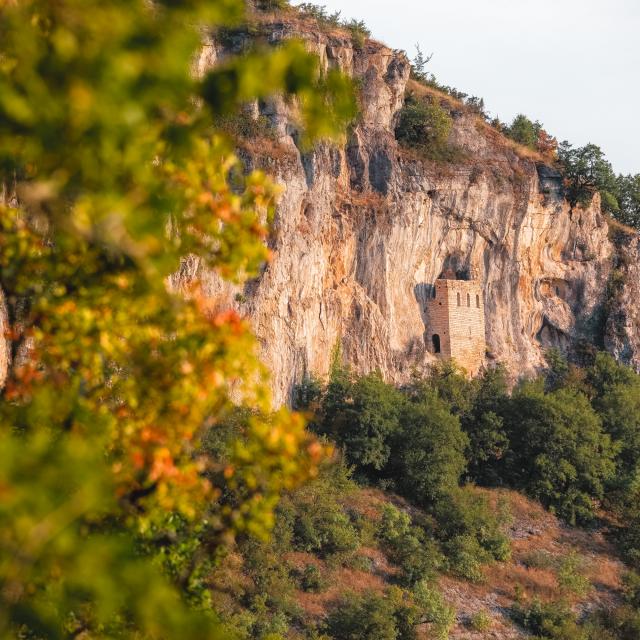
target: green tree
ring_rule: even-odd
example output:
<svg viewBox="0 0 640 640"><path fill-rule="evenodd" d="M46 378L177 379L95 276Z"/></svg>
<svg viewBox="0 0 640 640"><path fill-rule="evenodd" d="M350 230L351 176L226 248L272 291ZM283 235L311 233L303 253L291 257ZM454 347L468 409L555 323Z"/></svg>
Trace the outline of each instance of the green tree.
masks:
<svg viewBox="0 0 640 640"><path fill-rule="evenodd" d="M625 224L640 229L640 174L634 175L619 175L616 180L617 186L616 192L619 203L619 212L614 216Z"/></svg>
<svg viewBox="0 0 640 640"><path fill-rule="evenodd" d="M475 482L492 485L500 482L500 463L509 447L509 441L504 427L503 410L508 398L507 374L503 365L484 370L474 384L473 405L461 417L462 428L469 438L469 445L466 453L469 475Z"/></svg>
<svg viewBox="0 0 640 640"><path fill-rule="evenodd" d="M428 71L427 73L426 67L434 55L425 56L420 48L419 44L415 44L416 53L411 63L411 76L414 80L425 83L429 82L430 75Z"/></svg>
<svg viewBox="0 0 640 640"><path fill-rule="evenodd" d="M610 489L615 489L608 496L610 502L625 501L627 493L632 492L640 477L640 377L632 369L617 362L608 354L598 353L592 366L588 368L586 378L593 392L592 405L602 420L604 429L611 438L616 447L616 475L610 485Z"/></svg>
<svg viewBox="0 0 640 640"><path fill-rule="evenodd" d="M394 446L395 456L399 461L399 468L397 474L404 493L421 504L428 505L457 486L467 463L464 454L469 440L461 430L459 419L450 412L448 406L432 391L426 391L419 400L406 403L401 416L402 431L398 433Z"/></svg>
<svg viewBox="0 0 640 640"><path fill-rule="evenodd" d="M447 148L447 143L453 124L451 116L440 106L410 93L405 99L405 103L399 114L395 132L396 137L399 142L417 151L426 157L432 159L437 159L442 157Z"/></svg>
<svg viewBox="0 0 640 640"><path fill-rule="evenodd" d="M565 140L559 145L558 156L565 178L567 198L572 207L588 204L596 192L603 194L603 203L605 210L610 212L616 210L618 206L616 195L617 191L616 178L610 163L606 160L605 155L597 145L588 144L583 147L575 148Z"/></svg>
<svg viewBox="0 0 640 640"><path fill-rule="evenodd" d="M347 461L373 476L377 476L388 463L391 453L391 438L398 431L400 413L403 402L403 395L392 386L385 383L379 373L374 373L352 380L349 371L337 365L332 368L330 381L322 404L320 429L321 433L330 435L337 444L344 447Z"/></svg>
<svg viewBox="0 0 640 640"><path fill-rule="evenodd" d="M520 114L515 117L510 126L504 129L505 134L516 142L532 149L536 149L539 136L543 126L538 122L533 122L525 114Z"/></svg>
<svg viewBox="0 0 640 640"><path fill-rule="evenodd" d="M592 408L586 396L572 389L562 389L545 394L541 382L524 383L513 395L505 411L505 425L511 446L506 458L507 473L511 481L570 522L587 521L594 516L595 501L603 497L605 483L612 478L614 471L614 451L609 435L603 431L601 420Z"/></svg>
<svg viewBox="0 0 640 640"><path fill-rule="evenodd" d="M278 191L259 171L245 175L215 123L247 101L281 91L296 95L309 137L333 134L354 114L348 83L337 74L320 75L318 61L295 42L229 60L198 79L190 71L200 40L198 25L223 26L240 21L244 4L235 0L148 3L144 0L27 0L0 4L0 184L17 195L0 205L0 287L7 312L10 364L0 401L0 481L4 497L0 510L0 635L48 637L218 637L204 590L196 594L199 558L214 555L219 540L237 530L266 535L280 492L315 472L324 448L306 435L302 418L287 411L272 413L266 377L247 326L234 313L211 310L195 281L186 298L167 292L166 281L189 253L223 277L238 281L256 272L269 255L264 241ZM251 409L223 467L199 451L200 435L233 408L232 393ZM196 616L182 601L167 574L207 612ZM181 541L168 553L166 539Z"/></svg>

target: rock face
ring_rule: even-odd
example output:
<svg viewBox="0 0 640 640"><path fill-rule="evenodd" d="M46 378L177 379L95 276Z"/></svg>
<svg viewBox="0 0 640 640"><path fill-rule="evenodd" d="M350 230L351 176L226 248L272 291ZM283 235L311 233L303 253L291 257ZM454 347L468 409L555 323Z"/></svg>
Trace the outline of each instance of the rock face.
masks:
<svg viewBox="0 0 640 640"><path fill-rule="evenodd" d="M286 189L278 208L272 241L273 259L259 278L240 291L221 282L212 274L203 275L208 292L223 305L234 305L251 320L272 375L276 402L287 402L294 384L307 374L326 375L334 346L340 342L344 358L360 373L379 369L389 381L402 382L416 369L434 362L425 308L432 286L444 270L471 273L480 282L486 318L486 362L504 362L514 378L534 372L543 362L543 350L551 345L570 351L581 338L602 344L604 324L608 324L606 346L616 355L638 366L640 362L639 320L637 307L622 299L616 316L624 315L624 336L603 315L615 253L597 196L588 208L572 210L564 199L561 176L552 169L520 156L503 138L466 111L452 108L454 124L449 143L463 150L463 159L454 164L438 164L418 159L399 146L394 137L395 120L407 89L410 67L404 55L371 40L358 50L345 33L325 33L296 24L281 23L262 25L272 42L294 36L303 37L325 67L337 67L356 78L361 90L361 118L343 145L320 144L312 153L302 153L296 146L296 130L289 105L277 98L254 108L271 119L277 134L277 152L245 150L247 165L265 167ZM226 52L211 40L197 65L200 72ZM199 273L199 264L187 259L173 283L177 288ZM625 275L637 290L640 250L636 238L635 253ZM240 36L225 47L242 47Z"/></svg>
<svg viewBox="0 0 640 640"><path fill-rule="evenodd" d="M606 349L622 362L631 366L640 371L640 239L637 234L620 233L615 238L616 250L616 258L607 293L609 298L604 342Z"/></svg>

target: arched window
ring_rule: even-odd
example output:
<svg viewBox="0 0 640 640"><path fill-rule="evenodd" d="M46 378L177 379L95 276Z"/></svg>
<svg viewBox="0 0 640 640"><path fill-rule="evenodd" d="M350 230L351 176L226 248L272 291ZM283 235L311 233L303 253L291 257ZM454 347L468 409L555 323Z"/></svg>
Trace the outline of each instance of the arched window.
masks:
<svg viewBox="0 0 640 640"><path fill-rule="evenodd" d="M441 353L441 349L440 336L437 334L433 334L432 337L433 352L437 354Z"/></svg>
<svg viewBox="0 0 640 640"><path fill-rule="evenodd" d="M458 307L461 306L461 297L460 293L457 293L457 305Z"/></svg>
<svg viewBox="0 0 640 640"><path fill-rule="evenodd" d="M471 294L467 293L467 306L470 307L471 305L471 300L470 295Z"/></svg>
<svg viewBox="0 0 640 640"><path fill-rule="evenodd" d="M480 299L479 295L476 295L476 307L479 308L480 308Z"/></svg>

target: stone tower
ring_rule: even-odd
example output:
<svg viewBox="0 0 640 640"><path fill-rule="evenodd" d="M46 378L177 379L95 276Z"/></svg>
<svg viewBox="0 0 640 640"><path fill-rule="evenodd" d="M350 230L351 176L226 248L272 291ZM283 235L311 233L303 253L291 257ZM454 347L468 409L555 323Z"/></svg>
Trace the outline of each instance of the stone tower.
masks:
<svg viewBox="0 0 640 640"><path fill-rule="evenodd" d="M443 359L453 359L471 375L477 374L484 360L486 351L485 330L485 314L483 296L479 282L475 280L470 281L447 279L440 279L435 282L432 296L427 303L427 346L431 352Z"/></svg>

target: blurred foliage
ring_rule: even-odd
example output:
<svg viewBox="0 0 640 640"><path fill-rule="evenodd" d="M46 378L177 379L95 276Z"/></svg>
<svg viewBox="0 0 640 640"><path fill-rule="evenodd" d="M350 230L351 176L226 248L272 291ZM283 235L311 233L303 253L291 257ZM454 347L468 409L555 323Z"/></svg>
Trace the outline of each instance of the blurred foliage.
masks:
<svg viewBox="0 0 640 640"><path fill-rule="evenodd" d="M0 404L0 631L1 637L227 637L215 621L201 568L215 556L221 542L240 530L263 536L271 529L280 492L315 474L326 448L306 434L301 415L271 409L267 379L246 324L234 313L211 308L195 279L177 296L166 287L185 256L197 258L202 266L236 282L256 273L270 256L265 242L279 189L259 171L245 175L219 125L247 102L279 91L293 97L308 144L317 136L338 136L355 113L350 83L337 73L321 74L317 60L295 41L231 58L197 78L192 71L204 24L210 29L240 24L245 4L238 0L183 1L107 0L26 0L0 3L0 287L8 318L9 369ZM239 402L249 408L222 460L206 454L199 445L202 433L215 429Z"/></svg>

